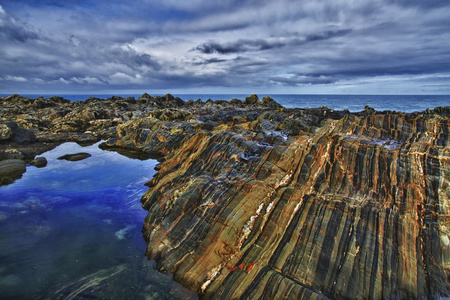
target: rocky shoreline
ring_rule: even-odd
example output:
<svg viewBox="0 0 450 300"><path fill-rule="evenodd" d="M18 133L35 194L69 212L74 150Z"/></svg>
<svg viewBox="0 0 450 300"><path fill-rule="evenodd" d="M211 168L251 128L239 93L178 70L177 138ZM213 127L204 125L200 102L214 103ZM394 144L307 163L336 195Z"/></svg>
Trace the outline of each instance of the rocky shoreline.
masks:
<svg viewBox="0 0 450 300"><path fill-rule="evenodd" d="M187 101L171 96L155 97L145 94L137 99L114 97L106 99L91 98L76 103L59 97L32 99L14 95L0 99L0 184L8 184L23 173L25 164L61 143L69 141L87 145L104 139L101 148L137 156L156 158L161 162L141 201L148 214L143 225L143 233L148 245L146 256L157 261L159 270L174 274L175 280L209 298L287 298L342 299L393 298L407 299L450 297L450 265L450 149L449 144L450 106L416 113L378 112L369 107L358 113L331 110L325 107L314 109L285 109L268 96L260 100L255 94L243 100Z"/></svg>

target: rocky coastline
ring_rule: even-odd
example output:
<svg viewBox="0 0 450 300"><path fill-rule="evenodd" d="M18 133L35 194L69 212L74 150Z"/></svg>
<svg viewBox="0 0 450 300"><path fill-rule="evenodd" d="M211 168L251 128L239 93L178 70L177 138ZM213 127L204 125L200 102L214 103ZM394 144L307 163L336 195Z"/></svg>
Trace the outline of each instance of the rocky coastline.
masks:
<svg viewBox="0 0 450 300"><path fill-rule="evenodd" d="M269 97L248 96L245 100L185 101L169 94L162 97L145 94L137 99L114 97L106 99L90 98L84 101L74 102L58 97L32 99L16 95L0 98L0 185L8 184L23 175L26 164L34 164L41 154L64 142L90 144L103 140L101 148L139 157L157 158L160 162L155 177L146 184L149 188L140 201L148 213L143 226L143 235L148 245L146 256L155 260L160 271L173 274L176 281L208 298L221 299L282 299L287 298L322 299L376 299L383 298L414 299L450 297L450 149L449 144L450 106L416 113L380 112L368 107L362 112L335 111L324 107L313 109L286 109Z"/></svg>

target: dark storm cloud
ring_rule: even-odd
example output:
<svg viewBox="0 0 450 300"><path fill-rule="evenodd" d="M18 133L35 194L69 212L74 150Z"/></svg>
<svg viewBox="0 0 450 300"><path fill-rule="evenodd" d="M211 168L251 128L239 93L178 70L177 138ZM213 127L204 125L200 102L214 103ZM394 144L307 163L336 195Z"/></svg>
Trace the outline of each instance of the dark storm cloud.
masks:
<svg viewBox="0 0 450 300"><path fill-rule="evenodd" d="M210 58L208 59L193 59L195 60L191 63L194 65L206 65L210 64L221 63L229 61L230 60L215 58Z"/></svg>
<svg viewBox="0 0 450 300"><path fill-rule="evenodd" d="M136 68L149 67L154 70L157 71L161 70L161 65L156 61L149 55L144 53L145 54L140 54L128 47L124 48L126 49L121 48L113 49L105 49L104 54L106 59L112 62L120 62L127 66L132 68Z"/></svg>
<svg viewBox="0 0 450 300"><path fill-rule="evenodd" d="M0 34L2 34L6 36L6 38L14 41L25 42L28 40L33 39L38 39L39 35L35 32L19 27L11 26L12 25L7 25L5 26L1 26L0 29Z"/></svg>
<svg viewBox="0 0 450 300"><path fill-rule="evenodd" d="M240 39L234 42L222 43L215 42L213 41L201 44L193 49L192 50L198 51L207 54L217 53L221 54L238 53L252 51L258 51L267 50L284 47L288 45L294 45L299 46L311 42L325 40L345 35L351 32L350 28L343 30L331 30L322 32L315 34L310 34L303 37L298 37L298 33L292 36L281 38L274 38L266 40L262 39Z"/></svg>
<svg viewBox="0 0 450 300"><path fill-rule="evenodd" d="M392 2L401 5L405 7L419 7L426 10L429 9L433 9L448 6L448 2L444 0L429 0L425 1L419 0L395 0Z"/></svg>
<svg viewBox="0 0 450 300"><path fill-rule="evenodd" d="M25 23L18 21L11 16L7 15L5 11L0 7L0 36L3 36L6 40L17 41L24 43L28 40L39 39L39 34L33 30L30 26Z"/></svg>
<svg viewBox="0 0 450 300"><path fill-rule="evenodd" d="M260 39L256 40L247 40L241 39L234 42L224 43L220 43L212 41L197 46L194 50L207 54L217 53L222 54L237 53L241 52L254 51L266 50L271 49L276 47L280 47L284 46L284 43L271 42L264 40Z"/></svg>
<svg viewBox="0 0 450 300"><path fill-rule="evenodd" d="M130 26L123 31L119 30L120 24L115 23L111 28L106 28L105 23L100 33L93 30L91 35L87 35L89 27L96 24L86 20L87 25L71 28L66 32L64 28L68 24L63 20L60 27L52 31L43 30L39 33L19 19L14 18L2 8L0 12L1 21L0 41L5 46L0 49L0 85L13 81L18 82L55 85L62 84L67 86L85 84L102 85L108 85L122 81L124 84L143 83L147 75L161 69L161 64L146 53L139 53L126 44L122 44L118 41L132 41L133 37L128 33L135 28Z"/></svg>
<svg viewBox="0 0 450 300"><path fill-rule="evenodd" d="M298 75L291 77L287 78L279 77L271 77L270 80L274 82L285 84L290 86L305 85L305 84L310 85L331 84L336 82L336 80L330 77L322 75L311 76L311 75Z"/></svg>
<svg viewBox="0 0 450 300"><path fill-rule="evenodd" d="M175 0L138 0L133 2L96 0L57 1L43 0L4 0L0 6L0 90L7 92L22 88L56 89L62 86L76 90L87 87L113 90L126 88L141 89L151 86L158 88L239 88L277 90L286 87L318 86L322 90L336 91L339 86L355 86L354 92L367 90L363 86L387 82L394 86L399 82L413 89L422 85L431 92L434 87L444 88L450 77L450 3L446 1L393 0L367 1L340 0L326 1L306 0L301 2L290 0L269 1L243 0L225 0L218 3L204 0L179 1Z"/></svg>

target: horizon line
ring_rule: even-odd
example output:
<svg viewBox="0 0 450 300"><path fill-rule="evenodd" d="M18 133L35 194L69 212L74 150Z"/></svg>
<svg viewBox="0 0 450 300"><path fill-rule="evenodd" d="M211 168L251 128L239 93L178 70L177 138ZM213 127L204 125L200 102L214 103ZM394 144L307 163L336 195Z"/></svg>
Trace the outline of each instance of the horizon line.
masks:
<svg viewBox="0 0 450 300"><path fill-rule="evenodd" d="M190 92L188 93L170 93L172 92L164 93L157 93L153 93L153 94L158 96L170 94L174 96L179 95L242 95L251 95L255 94L259 96L260 95L288 95L323 96L386 96L450 96L450 94L423 94L419 93L415 94L390 94L388 93L384 94L366 93L368 94L351 93L347 94L335 93L261 93L218 93L207 93L203 92L195 93ZM101 95L115 96L134 95L139 95L148 94L152 97L152 93L146 92L140 93L136 92L132 93L121 93L123 92L115 93L110 92L98 93L68 93L40 92L32 93L28 92L24 93L0 93L0 97L6 97L14 95L25 96L33 96L40 95L38 96L51 95L55 96L64 95L72 95L83 96L88 95L92 96Z"/></svg>

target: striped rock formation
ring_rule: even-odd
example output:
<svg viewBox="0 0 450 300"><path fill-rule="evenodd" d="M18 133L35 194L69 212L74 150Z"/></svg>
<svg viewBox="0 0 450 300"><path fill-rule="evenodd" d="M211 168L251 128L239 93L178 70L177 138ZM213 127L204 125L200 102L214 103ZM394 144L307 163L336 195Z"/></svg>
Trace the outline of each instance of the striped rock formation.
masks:
<svg viewBox="0 0 450 300"><path fill-rule="evenodd" d="M165 150L158 152L165 157L154 178L148 183L149 189L142 198L143 207L149 211L142 231L148 244L147 255L157 261L160 270L174 274L175 280L211 299L280 299L284 298L323 299L437 298L450 296L449 282L450 268L450 151L448 135L450 123L448 113L415 114L379 113L368 110L359 114L334 114L328 110L286 110L251 117L245 114L208 126L201 122L185 121L147 126L146 139L141 138L144 128L135 127L133 135L109 143L124 146L124 139L142 150L155 138L153 147ZM157 132L171 124L165 135Z"/></svg>

